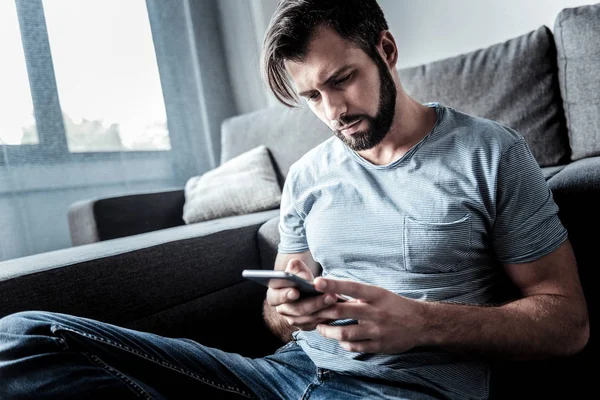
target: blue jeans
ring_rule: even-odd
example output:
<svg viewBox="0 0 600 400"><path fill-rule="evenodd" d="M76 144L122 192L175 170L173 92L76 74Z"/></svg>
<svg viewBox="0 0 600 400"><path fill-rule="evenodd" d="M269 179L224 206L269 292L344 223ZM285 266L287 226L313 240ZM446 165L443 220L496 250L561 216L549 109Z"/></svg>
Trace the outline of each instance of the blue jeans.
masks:
<svg viewBox="0 0 600 400"><path fill-rule="evenodd" d="M392 399L440 399L393 383L362 379L317 368L293 340L268 357L253 359L207 347L188 339L176 339L128 329L84 318L55 313L31 311L13 314L0 319L0 399L138 399L234 398L273 399L360 399L369 398Z"/></svg>

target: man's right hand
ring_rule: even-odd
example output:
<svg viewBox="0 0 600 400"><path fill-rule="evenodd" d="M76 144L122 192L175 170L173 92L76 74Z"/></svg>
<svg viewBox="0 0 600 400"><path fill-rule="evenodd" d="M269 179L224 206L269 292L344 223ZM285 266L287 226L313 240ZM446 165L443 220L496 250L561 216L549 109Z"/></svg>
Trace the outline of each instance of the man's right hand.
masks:
<svg viewBox="0 0 600 400"><path fill-rule="evenodd" d="M331 322L327 319L313 317L312 314L318 311L328 307L336 302L338 298L333 294L326 294L300 299L300 294L298 290L294 288L268 288L266 297L268 304L274 307L277 312L286 320L288 324L301 330L314 330L318 324L322 323ZM284 270L312 282L314 277L307 265L302 260L296 259L291 259Z"/></svg>

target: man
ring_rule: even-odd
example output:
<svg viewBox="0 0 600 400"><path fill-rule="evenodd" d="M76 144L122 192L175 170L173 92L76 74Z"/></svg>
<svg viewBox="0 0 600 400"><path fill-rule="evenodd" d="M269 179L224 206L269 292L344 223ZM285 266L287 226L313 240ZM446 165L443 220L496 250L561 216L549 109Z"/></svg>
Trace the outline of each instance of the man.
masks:
<svg viewBox="0 0 600 400"><path fill-rule="evenodd" d="M188 341L164 338L72 316L43 313L19 313L0 320L0 398L37 398L124 395L147 398L183 398L182 393L235 393L247 398L332 399L388 398L393 399L482 399L488 396L489 371L483 357L530 359L574 354L584 348L589 336L587 312L571 247L548 188L524 140L518 133L491 121L472 117L437 103L419 104L404 93L395 68L398 50L380 9L374 0L292 0L280 2L265 38L264 63L265 78L281 102L292 103L297 93L306 98L311 109L336 135L311 151L293 165L286 180L281 208L280 243L275 269L290 271L312 281L324 295L301 300L295 289L268 289L264 309L267 323L287 344L271 356L253 360ZM520 292L516 300L502 290L507 276ZM335 293L350 295L354 300L336 303Z"/></svg>

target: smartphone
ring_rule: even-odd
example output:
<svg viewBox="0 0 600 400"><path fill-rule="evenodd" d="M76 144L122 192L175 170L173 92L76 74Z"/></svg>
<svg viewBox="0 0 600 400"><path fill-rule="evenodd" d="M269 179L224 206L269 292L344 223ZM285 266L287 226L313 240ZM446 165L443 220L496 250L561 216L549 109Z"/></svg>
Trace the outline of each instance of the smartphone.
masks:
<svg viewBox="0 0 600 400"><path fill-rule="evenodd" d="M323 294L323 292L317 291L314 287L312 283L294 274L279 270L243 270L242 275L243 277L262 284L267 287L278 288L295 287L300 293L300 297L309 297ZM338 301L345 301L351 298L337 293Z"/></svg>

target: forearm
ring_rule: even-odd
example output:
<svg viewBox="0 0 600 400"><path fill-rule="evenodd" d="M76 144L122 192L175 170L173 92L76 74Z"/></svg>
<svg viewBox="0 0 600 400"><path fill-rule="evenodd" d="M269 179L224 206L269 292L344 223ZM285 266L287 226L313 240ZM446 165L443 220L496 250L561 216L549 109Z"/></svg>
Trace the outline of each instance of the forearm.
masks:
<svg viewBox="0 0 600 400"><path fill-rule="evenodd" d="M265 299L263 306L263 314L265 322L268 328L278 337L285 343L289 342L292 338L292 332L298 329L288 324L284 317L277 312L273 306L269 305Z"/></svg>
<svg viewBox="0 0 600 400"><path fill-rule="evenodd" d="M565 297L554 295L535 295L495 307L468 306L444 303L424 303L423 309L426 323L423 330L422 345L439 347L451 351L513 359L537 359L552 356L570 355L579 351L586 343L588 330L587 319L581 312L581 307Z"/></svg>

